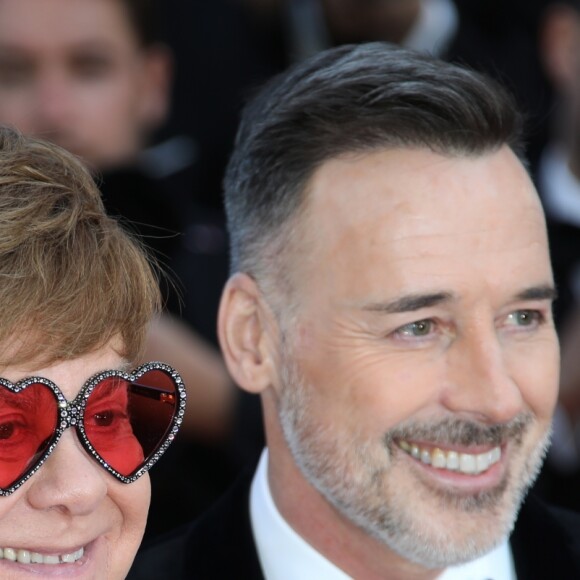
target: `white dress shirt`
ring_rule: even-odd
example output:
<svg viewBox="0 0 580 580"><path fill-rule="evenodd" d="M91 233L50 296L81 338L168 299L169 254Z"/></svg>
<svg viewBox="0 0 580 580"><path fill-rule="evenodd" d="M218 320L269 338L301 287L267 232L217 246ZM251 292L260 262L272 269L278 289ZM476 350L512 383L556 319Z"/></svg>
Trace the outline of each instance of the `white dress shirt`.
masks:
<svg viewBox="0 0 580 580"><path fill-rule="evenodd" d="M250 513L252 528L259 558L266 580L349 580L350 577L319 553L289 526L278 510L272 498L267 477L268 453L266 448L262 455L251 486L250 503ZM437 580L516 580L515 572L510 548L507 539L500 546L478 559L463 565L448 568L439 576Z"/></svg>

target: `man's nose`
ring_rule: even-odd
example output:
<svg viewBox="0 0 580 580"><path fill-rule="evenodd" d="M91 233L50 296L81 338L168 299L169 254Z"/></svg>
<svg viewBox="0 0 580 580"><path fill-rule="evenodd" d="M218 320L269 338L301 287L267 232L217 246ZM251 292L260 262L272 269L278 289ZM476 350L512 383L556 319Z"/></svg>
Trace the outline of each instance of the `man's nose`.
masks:
<svg viewBox="0 0 580 580"><path fill-rule="evenodd" d="M53 452L39 470L31 479L31 485L27 491L28 501L34 508L42 510L57 509L70 515L88 515L96 509L106 496L108 488L107 481L108 474L90 457L81 445L73 429L66 429Z"/></svg>
<svg viewBox="0 0 580 580"><path fill-rule="evenodd" d="M521 389L510 367L508 354L495 328L491 325L487 327L482 325L457 337L448 354L446 383L442 397L442 404L455 414L487 423L506 423L526 409Z"/></svg>

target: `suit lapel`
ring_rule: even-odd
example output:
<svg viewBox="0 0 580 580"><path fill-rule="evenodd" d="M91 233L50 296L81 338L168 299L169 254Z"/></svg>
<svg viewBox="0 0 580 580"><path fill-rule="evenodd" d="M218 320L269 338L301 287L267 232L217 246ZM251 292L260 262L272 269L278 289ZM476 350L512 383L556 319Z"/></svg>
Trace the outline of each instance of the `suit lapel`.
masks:
<svg viewBox="0 0 580 580"><path fill-rule="evenodd" d="M227 578L242 578L246 580L264 580L259 561L251 527L249 511L249 495L252 473L244 475L223 499L197 523L195 533L191 535L186 547L187 553L185 564L186 577L207 580L211 579L220 580Z"/></svg>
<svg viewBox="0 0 580 580"><path fill-rule="evenodd" d="M534 497L529 497L526 501L520 512L515 528L510 540L518 580L544 580L548 579L569 580L578 580L580 576L580 517L575 514L546 506Z"/></svg>

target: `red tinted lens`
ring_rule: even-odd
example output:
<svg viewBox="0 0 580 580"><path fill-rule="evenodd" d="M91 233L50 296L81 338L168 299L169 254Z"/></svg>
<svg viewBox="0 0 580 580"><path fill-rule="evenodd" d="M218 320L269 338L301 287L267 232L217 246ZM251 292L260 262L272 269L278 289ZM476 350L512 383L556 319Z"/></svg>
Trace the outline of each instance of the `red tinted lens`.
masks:
<svg viewBox="0 0 580 580"><path fill-rule="evenodd" d="M163 442L170 429L177 406L176 387L171 377L162 370L153 370L145 373L135 382L131 383L119 377L110 377L100 382L92 392L88 400L84 417L84 425L87 438L101 458L123 476L130 476L148 461Z"/></svg>
<svg viewBox="0 0 580 580"><path fill-rule="evenodd" d="M55 433L58 417L56 396L50 388L40 383L33 383L17 394L0 385L0 487L6 489L21 479L35 467L45 454Z"/></svg>

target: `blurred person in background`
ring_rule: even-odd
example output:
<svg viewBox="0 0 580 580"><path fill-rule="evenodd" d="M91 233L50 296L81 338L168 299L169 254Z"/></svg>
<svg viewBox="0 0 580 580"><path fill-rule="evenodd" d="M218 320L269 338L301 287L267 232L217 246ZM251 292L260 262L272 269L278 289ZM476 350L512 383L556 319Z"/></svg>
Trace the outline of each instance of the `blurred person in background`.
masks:
<svg viewBox="0 0 580 580"><path fill-rule="evenodd" d="M556 320L562 343L562 364L559 405L554 426L554 440L543 475L538 484L539 488L551 501L580 510L580 368L578 364L580 349L580 2L576 0L555 0L543 14L539 46L547 75L552 83L555 99L550 117L551 127L550 139L541 154L535 177L547 218L551 256L559 297L555 307Z"/></svg>
<svg viewBox="0 0 580 580"><path fill-rule="evenodd" d="M511 88L523 109L532 120L528 146L529 159L534 163L546 136L545 120L551 93L539 63L537 52L537 23L542 7L550 0L201 0L165 0L160 7L166 31L165 35L177 62L172 104L164 134L185 133L195 144L196 157L190 174L196 198L221 209L223 172L232 146L241 108L256 87L288 66L322 49L347 42L388 41L434 54L445 59L466 64L500 79Z"/></svg>
<svg viewBox="0 0 580 580"><path fill-rule="evenodd" d="M0 0L0 123L12 125L27 134L51 140L81 157L99 180L107 209L140 235L169 272L175 274L177 290L169 283L164 290L168 309L153 325L147 343L147 358L165 360L181 372L190 391L190 401L184 427L191 441L174 447L166 461L166 472L173 466L177 471L181 455L188 456L188 464L200 462L187 485L188 497L182 497L183 513L167 509L162 500L186 494L179 486L181 480L161 473L154 481L154 493L160 497L151 517L151 531L174 524L176 519L201 508L229 482L230 473L225 463L228 452L223 448L231 429L235 404L233 387L215 345L215 320L220 291L227 272L226 238L219 220L193 202L191 193L180 186L179 173L187 163L183 151L171 144L144 151L154 130L161 125L167 114L171 76L171 57L168 48L158 40L153 2L146 0Z"/></svg>

